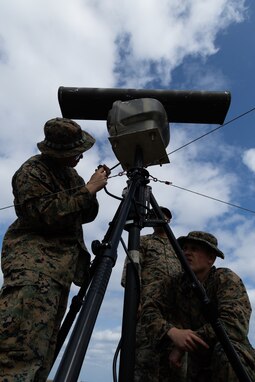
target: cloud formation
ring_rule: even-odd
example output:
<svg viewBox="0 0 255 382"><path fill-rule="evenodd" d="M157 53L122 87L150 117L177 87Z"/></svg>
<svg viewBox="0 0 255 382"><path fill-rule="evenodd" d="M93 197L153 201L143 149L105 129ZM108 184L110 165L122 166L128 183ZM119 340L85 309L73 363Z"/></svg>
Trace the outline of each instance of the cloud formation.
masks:
<svg viewBox="0 0 255 382"><path fill-rule="evenodd" d="M255 149L253 148L250 149L245 151L242 158L245 165L253 172L255 172Z"/></svg>
<svg viewBox="0 0 255 382"><path fill-rule="evenodd" d="M1 4L0 21L0 117L1 129L0 152L1 208L12 205L11 177L19 166L30 156L37 153L36 143L43 139L43 126L46 120L61 115L57 97L58 86L150 88L221 90L236 83L237 79L229 78L227 70L212 63L211 58L216 59L222 48L219 37L231 33L231 28L245 23L250 13L245 0L195 0L191 1L167 0L126 0L120 1L79 0L72 2L65 0L22 0L10 0ZM195 229L203 229L213 232L219 239L220 248L226 253L226 259L218 266L228 266L238 273L246 283L253 307L255 307L253 272L255 265L252 255L255 241L253 216L216 200L237 204L245 203L248 208L253 209L253 186L245 187L238 177L248 170L247 179L255 170L254 148L228 142L223 132L218 132L170 155L170 165L149 167L152 191L159 204L168 206L173 212L172 228L176 237ZM85 369L90 380L109 382L111 370L110 361L118 341L121 323L123 291L119 284L125 254L120 244L117 262L114 267L87 357ZM79 121L82 127L96 137L97 143L78 166L79 173L87 180L98 164L105 163L112 168L117 162L109 143L105 121ZM100 207L98 219L83 228L88 248L94 239L102 240L120 201L111 198L102 191L98 196ZM171 140L166 152L170 153L212 128L207 126L176 125L170 126ZM107 190L120 197L128 179L124 175L110 178ZM15 217L14 208L1 209L1 237ZM250 336L255 345L254 329L255 324L253 315ZM184 190L189 190L210 196L213 200ZM120 166L113 170L112 175L117 175L122 170ZM238 97L238 91L233 87L233 96ZM152 231L146 227L141 233ZM104 374L106 360L109 367ZM73 286L71 295L78 291ZM100 363L100 372L95 370ZM173 183L165 186L164 181ZM127 232L122 234L127 240Z"/></svg>

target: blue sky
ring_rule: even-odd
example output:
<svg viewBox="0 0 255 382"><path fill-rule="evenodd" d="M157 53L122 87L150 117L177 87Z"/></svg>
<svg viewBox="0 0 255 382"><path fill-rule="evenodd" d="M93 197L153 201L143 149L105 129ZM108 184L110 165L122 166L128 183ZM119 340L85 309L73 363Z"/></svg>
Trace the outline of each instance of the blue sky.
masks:
<svg viewBox="0 0 255 382"><path fill-rule="evenodd" d="M194 1L164 0L116 1L79 0L71 2L64 0L36 0L10 0L0 4L0 115L1 131L0 148L1 208L12 205L11 177L24 160L37 152L36 143L43 139L43 126L45 121L60 114L57 96L58 86L144 88L184 90L231 91L232 100L225 123L255 108L254 52L255 34L255 3L251 0L198 0ZM255 311L254 255L255 231L254 213L255 137L254 131L255 111L251 112L209 135L170 155L170 163L161 167L153 166L148 168L151 175L159 179L172 182L174 187L158 182L151 182L152 190L159 204L168 206L173 212L172 228L176 237L195 229L207 230L215 234L227 258L223 261L218 259L217 266L231 267L244 281ZM120 246L118 256L81 371L80 381L110 382L113 355L119 339L121 327L123 292L120 286L121 272L125 256ZM118 162L111 149L105 121L80 121L80 125L96 137L97 143L86 155L77 169L86 181L99 163L106 163L110 168ZM93 239L102 240L119 202L111 198L102 191L98 196L100 207L99 215L93 223L84 227L84 234L89 249ZM171 139L166 151L169 153L218 126L217 125L170 124ZM13 208L0 209L0 238L4 234L8 226L16 217ZM110 178L108 185L109 191L120 196L127 180L125 176ZM201 193L250 210L246 211L183 190L178 187ZM255 317L253 312L250 328L249 338L255 347ZM51 375L53 377L59 363L58 359ZM73 285L70 297L78 290ZM117 175L120 170L119 166L111 175ZM151 229L144 229L141 233L148 233Z"/></svg>

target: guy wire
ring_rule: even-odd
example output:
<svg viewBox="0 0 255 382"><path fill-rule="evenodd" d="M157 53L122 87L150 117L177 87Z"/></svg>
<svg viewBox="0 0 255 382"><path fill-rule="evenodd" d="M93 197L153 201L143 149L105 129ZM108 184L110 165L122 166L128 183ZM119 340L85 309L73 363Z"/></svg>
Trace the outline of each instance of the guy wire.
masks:
<svg viewBox="0 0 255 382"><path fill-rule="evenodd" d="M255 107L254 107L249 110L232 119L221 125L198 137L183 145L178 148L167 154L168 156L176 152L201 139L233 122L237 120L254 111ZM174 187L182 189L188 192L190 192L219 202L244 210L248 212L255 213L255 211L245 208L242 207L231 203L225 202L221 200L196 192L180 187L170 184ZM85 185L82 185L77 187L60 191L57 192L52 194L47 195L43 196L46 197L53 196L62 192L80 188L84 186ZM15 207L14 203L13 205L3 206L5 207L0 207L0 211L6 209ZM110 170L112 170L121 164L120 163L119 161L117 164L113 166ZM113 195L108 192L105 192L109 194L108 195L113 197ZM18 206L23 204L16 204ZM116 176L111 176L113 177L117 176L115 175ZM163 183L165 183L164 180Z"/></svg>
<svg viewBox="0 0 255 382"><path fill-rule="evenodd" d="M209 199L225 204L245 211L250 212L255 214L255 211L247 208L242 207L238 205L221 200L217 198L206 195L198 192L187 189L183 187L178 186L171 183L170 185L176 188L192 193Z"/></svg>
<svg viewBox="0 0 255 382"><path fill-rule="evenodd" d="M255 109L255 107L253 107L253 108L245 112L221 125L200 136L183 145L178 148L167 154L168 156L195 142L216 131L237 120L250 113L254 111Z"/></svg>

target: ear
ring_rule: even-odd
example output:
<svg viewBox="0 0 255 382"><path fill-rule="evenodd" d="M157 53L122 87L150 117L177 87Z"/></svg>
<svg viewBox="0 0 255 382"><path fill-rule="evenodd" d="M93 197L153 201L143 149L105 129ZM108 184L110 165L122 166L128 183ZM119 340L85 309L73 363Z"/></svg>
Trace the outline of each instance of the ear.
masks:
<svg viewBox="0 0 255 382"><path fill-rule="evenodd" d="M208 258L208 263L212 266L214 263L216 259L216 256L214 252L210 252Z"/></svg>

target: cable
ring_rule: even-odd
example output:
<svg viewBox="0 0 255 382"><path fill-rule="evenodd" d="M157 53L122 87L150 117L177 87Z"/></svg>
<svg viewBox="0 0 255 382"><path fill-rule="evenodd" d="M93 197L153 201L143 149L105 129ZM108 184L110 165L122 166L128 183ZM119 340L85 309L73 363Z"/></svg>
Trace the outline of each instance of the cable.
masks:
<svg viewBox="0 0 255 382"><path fill-rule="evenodd" d="M167 185L171 185L171 186L191 193L210 199L230 206L233 207L243 210L247 212L254 213L255 215L255 211L235 204L227 202L211 196L200 193L196 191L190 190L186 188L179 186L173 184L172 182L168 181L159 180L159 179L150 175L153 181L163 183ZM68 189L59 191L60 192L53 193L49 195L41 196L42 197L48 197L53 196L61 192L67 191L80 188L84 186L79 186L77 187ZM105 192L110 196L116 199L121 200L123 199L112 194L104 187ZM6 209L10 208L15 207L14 203L13 205L2 207L1 206L0 211ZM18 204L16 204L16 206L18 206L22 205L22 203Z"/></svg>
<svg viewBox="0 0 255 382"><path fill-rule="evenodd" d="M243 113L229 121L206 133L181 146L178 148L167 154L168 156L180 150L210 134L218 130L250 113L254 111L255 107L253 107L253 108ZM183 188L179 187L179 188L187 191L195 193L201 196L207 197L212 199L229 205L250 212L255 213L253 210L247 209L240 206L219 200L215 198L212 198L208 196ZM44 196L45 197L53 196L59 193L72 190L80 188L84 186L79 186L77 187L64 190ZM8 206L0 207L0 211L6 209L15 207L15 205L13 204ZM110 193L104 188L107 194L112 197L113 197L117 199L119 198ZM109 169L111 170L115 168L120 165L120 162L119 162L111 168ZM112 176L107 179L120 175L124 174L123 173L119 173L118 175ZM164 182L164 183L168 184L172 184L169 182ZM21 204L16 204L16 206L23 205ZM174 187L178 187L178 186L173 185ZM153 178L154 181L157 178ZM121 200L121 198L118 199Z"/></svg>
<svg viewBox="0 0 255 382"><path fill-rule="evenodd" d="M122 338L120 338L120 339L115 352L114 355L112 367L113 380L114 382L118 382L117 373L116 368L117 370L117 362L118 358L121 348Z"/></svg>
<svg viewBox="0 0 255 382"><path fill-rule="evenodd" d="M119 197L109 192L105 186L104 189L106 193L107 194L113 198L117 199L118 200L122 201L124 199L121 197Z"/></svg>
<svg viewBox="0 0 255 382"><path fill-rule="evenodd" d="M36 197L33 198L33 199L48 198L59 194L65 192L75 190L77 190L85 186L83 185L79 185L81 186L78 186L66 189L52 193ZM11 208L17 206L21 206L24 204L22 203L18 203L3 207L0 207L0 211L6 209Z"/></svg>
<svg viewBox="0 0 255 382"><path fill-rule="evenodd" d="M191 193L219 202L236 208L241 209L248 212L255 213L255 211L238 205L221 200L217 198L206 195L195 191L190 190L180 186L174 185L172 182L168 181L159 180L159 179L150 175L153 181L156 182L164 183L164 184L173 186L174 187Z"/></svg>
<svg viewBox="0 0 255 382"><path fill-rule="evenodd" d="M169 184L174 187L197 195L213 200L227 205L250 212L255 214L255 211L247 208L245 208L235 204L223 201L217 198L212 197L198 192L194 191L178 186L171 183Z"/></svg>
<svg viewBox="0 0 255 382"><path fill-rule="evenodd" d="M255 110L255 107L245 112L238 116L233 118L233 119L227 122L222 125L219 126L200 136L185 144L176 149L171 152L167 154L168 156L180 150L185 147L186 147L192 143L193 143L216 131L235 121L248 114Z"/></svg>
<svg viewBox="0 0 255 382"><path fill-rule="evenodd" d="M32 198L34 199L47 198L57 195L61 193L70 191L77 190L85 186L86 186L86 184L82 184L82 185L66 189L58 191L57 192L44 195ZM24 204L22 203L17 203L8 206L0 207L0 211L5 209L12 208L16 206L21 206ZM104 188L106 192L106 193L113 197L117 198L119 198L111 194L107 191L105 187ZM108 177L108 179L110 178L112 177ZM122 200L121 197L120 200ZM92 183L91 181L90 183Z"/></svg>

